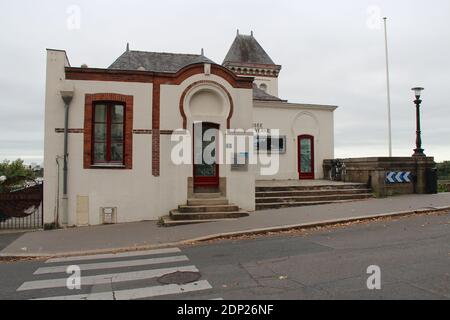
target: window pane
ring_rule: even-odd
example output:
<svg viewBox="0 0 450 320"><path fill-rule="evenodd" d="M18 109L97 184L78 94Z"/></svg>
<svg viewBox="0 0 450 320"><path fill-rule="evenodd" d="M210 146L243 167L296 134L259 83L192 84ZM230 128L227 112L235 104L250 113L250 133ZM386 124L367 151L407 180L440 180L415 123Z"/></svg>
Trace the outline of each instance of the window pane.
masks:
<svg viewBox="0 0 450 320"><path fill-rule="evenodd" d="M115 161L115 162L119 161L122 162L123 160L123 143L113 143L111 146L111 161Z"/></svg>
<svg viewBox="0 0 450 320"><path fill-rule="evenodd" d="M107 114L107 109L105 105L95 105L95 122L106 122Z"/></svg>
<svg viewBox="0 0 450 320"><path fill-rule="evenodd" d="M94 137L94 141L97 142L106 142L106 124L95 124Z"/></svg>
<svg viewBox="0 0 450 320"><path fill-rule="evenodd" d="M111 137L112 141L117 142L123 142L123 124L113 124L111 128Z"/></svg>
<svg viewBox="0 0 450 320"><path fill-rule="evenodd" d="M278 143L278 147L277 145L279 151L281 151L285 150L284 141L284 139L283 138L279 138L278 141L279 145Z"/></svg>
<svg viewBox="0 0 450 320"><path fill-rule="evenodd" d="M103 162L107 161L106 160L106 143L95 143L94 146L94 163Z"/></svg>
<svg viewBox="0 0 450 320"><path fill-rule="evenodd" d="M123 123L124 119L124 106L122 105L114 105L112 111L112 122L115 123Z"/></svg>

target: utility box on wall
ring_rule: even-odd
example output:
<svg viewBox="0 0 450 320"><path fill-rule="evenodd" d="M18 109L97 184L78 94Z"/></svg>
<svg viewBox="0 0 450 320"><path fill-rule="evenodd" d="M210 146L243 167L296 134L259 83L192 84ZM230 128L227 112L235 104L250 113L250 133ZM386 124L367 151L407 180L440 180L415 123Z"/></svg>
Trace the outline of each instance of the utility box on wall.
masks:
<svg viewBox="0 0 450 320"><path fill-rule="evenodd" d="M101 224L116 224L117 222L117 208L107 207L102 207L104 208L100 208L100 220Z"/></svg>
<svg viewBox="0 0 450 320"><path fill-rule="evenodd" d="M76 213L77 222L77 226L88 226L89 224L89 197L87 196L77 196Z"/></svg>

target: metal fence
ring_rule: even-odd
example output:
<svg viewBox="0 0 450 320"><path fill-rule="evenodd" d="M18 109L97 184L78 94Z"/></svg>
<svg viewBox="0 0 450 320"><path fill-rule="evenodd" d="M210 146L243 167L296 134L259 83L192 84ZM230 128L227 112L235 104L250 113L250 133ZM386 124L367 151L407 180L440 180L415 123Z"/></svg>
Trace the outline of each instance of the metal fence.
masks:
<svg viewBox="0 0 450 320"><path fill-rule="evenodd" d="M43 228L43 184L39 184L15 192L7 193L0 193L0 230L22 230L39 229Z"/></svg>
<svg viewBox="0 0 450 320"><path fill-rule="evenodd" d="M43 216L42 203L36 211L30 215L25 217L7 217L0 213L0 230L26 230L43 229Z"/></svg>

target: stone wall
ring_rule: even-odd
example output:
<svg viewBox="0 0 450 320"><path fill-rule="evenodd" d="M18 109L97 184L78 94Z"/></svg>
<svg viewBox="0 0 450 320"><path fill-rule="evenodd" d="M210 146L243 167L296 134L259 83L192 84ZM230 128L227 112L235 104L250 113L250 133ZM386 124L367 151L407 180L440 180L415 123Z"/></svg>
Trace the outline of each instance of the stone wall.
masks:
<svg viewBox="0 0 450 320"><path fill-rule="evenodd" d="M345 166L342 179L347 182L353 182L366 183L373 191L376 197L382 198L395 195L408 194L423 194L427 193L427 170L435 168L436 164L433 157L372 157L370 158L361 158L341 159ZM392 184L386 182L386 176L388 172L401 172L399 171L411 172L412 176L412 183L398 183ZM325 177L330 177L329 173L332 167L332 160L325 160L323 165L324 169Z"/></svg>

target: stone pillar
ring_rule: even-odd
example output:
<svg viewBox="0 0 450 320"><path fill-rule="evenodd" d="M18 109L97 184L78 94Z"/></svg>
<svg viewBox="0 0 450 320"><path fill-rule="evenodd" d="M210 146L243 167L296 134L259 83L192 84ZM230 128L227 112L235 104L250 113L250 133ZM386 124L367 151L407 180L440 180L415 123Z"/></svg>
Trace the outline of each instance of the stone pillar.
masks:
<svg viewBox="0 0 450 320"><path fill-rule="evenodd" d="M433 158L422 157L418 156L419 157L414 157L416 165L416 172L415 193L418 194L426 194L427 192L426 188L427 184L427 169L432 168L436 165Z"/></svg>
<svg viewBox="0 0 450 320"><path fill-rule="evenodd" d="M383 198L387 197L386 190L386 171L381 168L376 168L375 170L371 172L371 187L375 197L379 198Z"/></svg>

